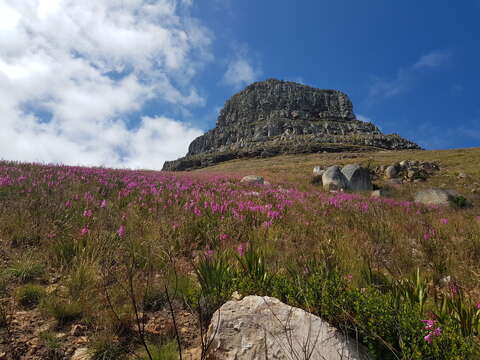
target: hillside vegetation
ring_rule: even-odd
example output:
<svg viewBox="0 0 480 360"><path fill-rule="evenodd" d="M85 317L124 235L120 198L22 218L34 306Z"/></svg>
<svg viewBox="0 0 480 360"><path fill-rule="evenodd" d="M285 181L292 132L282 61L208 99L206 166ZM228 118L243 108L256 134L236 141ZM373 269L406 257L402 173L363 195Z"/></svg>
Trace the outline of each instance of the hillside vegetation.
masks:
<svg viewBox="0 0 480 360"><path fill-rule="evenodd" d="M0 162L0 352L7 359L68 359L76 349L87 349L93 359L175 359L194 349L203 354L208 346L201 338L214 311L237 291L241 295L268 295L315 313L335 326L350 333L367 346L373 359L477 359L480 328L480 209L476 206L464 209L427 207L411 202L414 190L440 185L457 190L478 205L480 197L471 191L480 188L480 152L478 148L461 150L295 155L263 159L237 160L186 173L118 170ZM440 171L425 183L405 184L392 189L392 198L370 198L369 194L327 193L310 183L312 166L357 163L373 167L406 159L439 161ZM246 185L239 182L240 177L250 174L263 175L272 185ZM388 186L380 179L378 186Z"/></svg>

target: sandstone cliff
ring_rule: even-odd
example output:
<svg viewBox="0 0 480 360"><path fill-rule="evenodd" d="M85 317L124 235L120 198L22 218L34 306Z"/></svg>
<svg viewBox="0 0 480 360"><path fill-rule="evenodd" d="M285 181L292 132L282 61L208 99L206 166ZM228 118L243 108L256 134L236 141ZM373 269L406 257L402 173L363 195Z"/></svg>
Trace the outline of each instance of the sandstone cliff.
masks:
<svg viewBox="0 0 480 360"><path fill-rule="evenodd" d="M271 79L254 83L230 98L221 111L215 128L194 140L190 145L187 155L183 158L165 163L163 169L171 171L186 170L209 166L220 162L243 157L265 157L288 153L337 152L350 151L372 151L382 149L400 150L409 149L420 149L418 145L395 134L384 135L374 124L357 120L354 115L352 103L346 94L336 90L322 90L292 82Z"/></svg>

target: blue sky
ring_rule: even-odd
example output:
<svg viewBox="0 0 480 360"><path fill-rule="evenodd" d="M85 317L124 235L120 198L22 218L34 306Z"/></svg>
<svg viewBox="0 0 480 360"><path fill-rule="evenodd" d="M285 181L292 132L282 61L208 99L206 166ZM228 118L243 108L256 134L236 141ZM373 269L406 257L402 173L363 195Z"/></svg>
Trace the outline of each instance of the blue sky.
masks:
<svg viewBox="0 0 480 360"><path fill-rule="evenodd" d="M480 15L480 1L390 1L370 0L366 2L350 0L325 1L257 0L84 0L0 0L0 110L1 114L0 159L159 169L165 161L184 155L191 140L215 125L216 114L230 96L253 81L274 78L297 81L316 87L342 90L351 97L358 118L375 122L386 134L396 132L428 149L439 149L480 146L480 104L478 97L480 50L478 19Z"/></svg>

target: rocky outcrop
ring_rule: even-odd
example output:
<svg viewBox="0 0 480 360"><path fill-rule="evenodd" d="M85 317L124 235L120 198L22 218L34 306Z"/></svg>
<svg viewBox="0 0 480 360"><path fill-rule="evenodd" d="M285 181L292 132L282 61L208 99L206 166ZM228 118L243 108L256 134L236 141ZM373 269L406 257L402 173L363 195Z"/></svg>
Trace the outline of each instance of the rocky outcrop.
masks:
<svg viewBox="0 0 480 360"><path fill-rule="evenodd" d="M190 145L186 157L173 161L169 161L164 164L163 170L187 170L212 165L220 162L243 157L267 157L287 153L336 152L387 149L395 150L406 149L419 149L418 145L404 139L397 135L384 135L374 124L357 120L354 115L352 103L346 94L336 90L322 90L296 83L272 79L252 84L229 99L221 111L215 128L194 140Z"/></svg>
<svg viewBox="0 0 480 360"><path fill-rule="evenodd" d="M248 296L240 301L229 301L214 313L207 334L207 339L210 344L206 359L211 360L233 360L237 359L250 360L257 360L276 359L280 360L297 359L324 360L368 360L365 348L355 340L347 336L318 317L301 309L289 306L272 297Z"/></svg>

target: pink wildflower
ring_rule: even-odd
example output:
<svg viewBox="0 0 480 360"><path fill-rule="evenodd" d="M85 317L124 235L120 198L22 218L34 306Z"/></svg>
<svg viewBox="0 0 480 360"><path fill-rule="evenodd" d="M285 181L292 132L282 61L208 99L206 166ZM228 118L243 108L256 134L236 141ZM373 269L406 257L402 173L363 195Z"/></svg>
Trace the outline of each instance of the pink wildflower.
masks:
<svg viewBox="0 0 480 360"><path fill-rule="evenodd" d="M432 333L433 336L437 337L441 335L442 333L442 329L439 327L437 327Z"/></svg>
<svg viewBox="0 0 480 360"><path fill-rule="evenodd" d="M427 320L421 320L425 325L424 329L427 330L432 330L434 325L436 321L434 320L429 319Z"/></svg>
<svg viewBox="0 0 480 360"><path fill-rule="evenodd" d="M219 239L222 241L228 239L229 236L227 234L223 233L219 234Z"/></svg>
<svg viewBox="0 0 480 360"><path fill-rule="evenodd" d="M106 200L102 200L100 204L100 208L105 208L107 205L107 201Z"/></svg>
<svg viewBox="0 0 480 360"><path fill-rule="evenodd" d="M73 201L70 200L66 201L65 206L66 208L70 208L72 206L72 202Z"/></svg>
<svg viewBox="0 0 480 360"><path fill-rule="evenodd" d="M246 244L242 243L237 247L237 251L239 255L240 257L241 255L241 257L245 255L246 248Z"/></svg>
<svg viewBox="0 0 480 360"><path fill-rule="evenodd" d="M210 249L207 249L204 253L207 258L211 258L214 254L214 250Z"/></svg>
<svg viewBox="0 0 480 360"><path fill-rule="evenodd" d="M353 279L353 275L351 274L347 274L346 276L345 274L345 279L349 282Z"/></svg>
<svg viewBox="0 0 480 360"><path fill-rule="evenodd" d="M119 237L123 237L125 234L125 227L124 225L120 225L119 229L117 230L117 234Z"/></svg>
<svg viewBox="0 0 480 360"><path fill-rule="evenodd" d="M431 344L433 339L432 333L428 333L425 337L424 335L424 339L427 343Z"/></svg>
<svg viewBox="0 0 480 360"><path fill-rule="evenodd" d="M476 306L476 308L480 310L480 303L477 303Z"/></svg>
<svg viewBox="0 0 480 360"><path fill-rule="evenodd" d="M440 221L440 223L445 225L448 224L449 220L446 218L441 218Z"/></svg>
<svg viewBox="0 0 480 360"><path fill-rule="evenodd" d="M87 211L86 209L83 213L83 216L86 217L91 217L93 215L93 211L89 209Z"/></svg>
<svg viewBox="0 0 480 360"><path fill-rule="evenodd" d="M89 233L90 232L90 228L89 230L88 225L85 225L81 230L81 232L80 230L81 235L85 235Z"/></svg>

